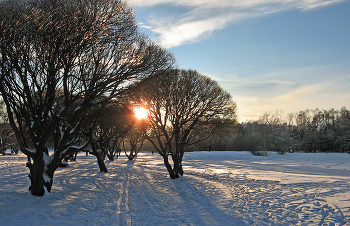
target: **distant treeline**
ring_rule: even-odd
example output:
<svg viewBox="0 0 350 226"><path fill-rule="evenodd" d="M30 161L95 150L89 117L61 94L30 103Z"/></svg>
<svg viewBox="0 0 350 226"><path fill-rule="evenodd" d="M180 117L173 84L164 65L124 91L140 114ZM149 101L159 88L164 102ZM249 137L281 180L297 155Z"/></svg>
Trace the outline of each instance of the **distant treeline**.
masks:
<svg viewBox="0 0 350 226"><path fill-rule="evenodd" d="M237 125L234 130L226 131L213 137L198 145L191 150L220 150L251 151L259 154L263 154L267 151L276 151L280 153L291 152L350 152L350 112L345 106L339 110L332 109L328 110L318 109L311 110L307 109L296 113L290 113L286 114L281 111L269 112L262 114L257 121L248 121Z"/></svg>

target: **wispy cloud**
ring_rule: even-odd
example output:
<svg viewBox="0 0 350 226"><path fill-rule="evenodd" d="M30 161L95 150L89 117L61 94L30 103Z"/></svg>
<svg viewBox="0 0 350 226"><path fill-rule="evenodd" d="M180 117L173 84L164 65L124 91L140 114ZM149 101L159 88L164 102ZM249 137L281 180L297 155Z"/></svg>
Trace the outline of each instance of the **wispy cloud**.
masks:
<svg viewBox="0 0 350 226"><path fill-rule="evenodd" d="M271 102L277 102L281 105L282 103L291 104L298 104L302 105L305 100L308 100L314 96L320 96L321 91L325 89L327 87L326 84L322 83L316 83L318 84L306 85L302 86L295 89L293 89L289 90L281 95L278 96L270 99Z"/></svg>
<svg viewBox="0 0 350 226"><path fill-rule="evenodd" d="M343 0L244 0L246 1L238 0L155 0L151 1L137 0L128 0L130 5L140 7L148 7L161 5L171 7L185 7L190 10L175 17L160 17L154 16L149 18L144 27L150 29L158 35L158 42L162 45L169 48L196 42L208 36L213 32L224 28L230 24L249 18L257 17L270 14L281 11L291 9L309 10L319 7L323 7L335 3L345 1Z"/></svg>
<svg viewBox="0 0 350 226"><path fill-rule="evenodd" d="M335 69L341 65L323 65L316 68L302 68L259 75L252 77L242 77L236 74L223 76L207 75L218 81L224 89L231 93L233 100L237 102L240 121L244 121L250 119L258 119L262 113L275 110L282 110L287 113L305 109L322 108L327 109L334 108L339 109L347 103L350 97L349 91L350 87L350 71L338 71ZM316 75L311 78L306 78L314 70Z"/></svg>
<svg viewBox="0 0 350 226"><path fill-rule="evenodd" d="M350 81L348 80L339 81L324 81L313 84L302 84L295 87L291 87L283 92L279 93L272 90L265 90L266 93L275 93L273 97L266 95L262 92L258 95L253 95L250 100L244 99L242 101L238 100L238 107L241 107L243 111L238 114L245 118L256 119L260 116L262 112L266 112L274 110L282 110L287 113L301 110L319 108L328 109L332 108L339 109L348 102L350 95L347 91L349 87L346 83ZM247 117L248 114L251 117Z"/></svg>
<svg viewBox="0 0 350 226"><path fill-rule="evenodd" d="M155 33L159 34L159 41L162 46L169 47L173 47L178 46L189 43L195 42L211 33L216 30L225 27L229 19L223 16L217 16L219 17L214 17L206 19L198 20L190 20L186 19L181 21L177 24L170 26L162 21L153 21L152 24L156 27L152 29Z"/></svg>
<svg viewBox="0 0 350 226"><path fill-rule="evenodd" d="M339 2L339 0L247 0L243 1L239 0L154 0L150 1L138 0L128 0L129 4L137 6L152 6L164 4L181 5L181 6L198 7L196 6L205 7L215 8L226 7L243 7L250 8L253 6L271 4L278 4L293 5L304 8L308 7L317 7L326 5L331 4L335 2Z"/></svg>

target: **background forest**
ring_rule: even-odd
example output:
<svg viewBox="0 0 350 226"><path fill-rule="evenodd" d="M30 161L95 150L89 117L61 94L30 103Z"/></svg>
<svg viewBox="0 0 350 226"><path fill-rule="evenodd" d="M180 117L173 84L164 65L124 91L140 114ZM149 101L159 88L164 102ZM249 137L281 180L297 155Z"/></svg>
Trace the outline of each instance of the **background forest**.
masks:
<svg viewBox="0 0 350 226"><path fill-rule="evenodd" d="M213 150L223 150L246 151L250 151L258 155L266 155L268 151L275 151L280 153L291 152L349 152L350 140L350 112L345 106L339 110L332 109L328 110L323 110L317 109L311 110L307 109L296 113L283 113L282 111L268 112L260 116L258 120L252 120L239 124L232 130L226 131L211 138L195 148L202 150L206 148Z"/></svg>
<svg viewBox="0 0 350 226"><path fill-rule="evenodd" d="M223 130L219 131L207 139L191 146L186 147L186 151L249 151L256 155L267 155L267 151L275 151L283 154L287 152L304 152L308 153L325 152L350 152L350 111L345 106L339 110L332 109L328 110L318 109L300 111L296 113L285 113L281 111L267 112L260 116L258 120L251 120L228 127ZM18 146L14 135L7 121L2 102L0 130L0 147L1 153L5 154L6 149L10 149L14 152L18 152ZM143 141L141 150L146 151L152 151L153 147L149 142ZM121 140L123 136L116 140L120 142L120 148L122 148L122 144ZM126 143L125 146L129 148L130 144Z"/></svg>

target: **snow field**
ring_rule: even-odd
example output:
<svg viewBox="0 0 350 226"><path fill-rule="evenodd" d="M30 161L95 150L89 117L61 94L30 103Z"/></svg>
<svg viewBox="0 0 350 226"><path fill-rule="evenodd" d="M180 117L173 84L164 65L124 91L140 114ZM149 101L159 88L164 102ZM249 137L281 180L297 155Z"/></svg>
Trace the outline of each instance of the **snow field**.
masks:
<svg viewBox="0 0 350 226"><path fill-rule="evenodd" d="M55 174L52 192L42 197L34 197L27 190L29 185L28 170L25 166L26 156L20 155L0 156L0 225L157 225L324 225L350 225L350 154L302 154L296 153L284 155L273 154L265 157L256 157L247 152L196 152L185 153L184 164L185 176L175 180L170 179L160 156L155 154L143 153L134 161L129 161L123 156L113 161L105 160L109 173L100 173L94 156L79 155L76 162L69 162L69 167L58 169Z"/></svg>

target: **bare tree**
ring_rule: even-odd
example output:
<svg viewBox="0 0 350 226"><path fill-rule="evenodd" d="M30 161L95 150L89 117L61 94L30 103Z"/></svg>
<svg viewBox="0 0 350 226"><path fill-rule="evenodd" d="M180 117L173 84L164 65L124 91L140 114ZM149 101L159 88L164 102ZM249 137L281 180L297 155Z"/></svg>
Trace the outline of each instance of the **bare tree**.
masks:
<svg viewBox="0 0 350 226"><path fill-rule="evenodd" d="M165 165L172 179L177 178L181 175L183 175L182 160L186 146L194 144L209 137L220 128L235 121L236 117L236 105L232 100L230 94L223 90L215 81L192 70L166 70L157 75L156 79L149 81L148 85L144 86L141 92L140 101L145 104L149 111L148 128L145 132L145 137L150 141L161 156L163 157ZM172 157L173 167L171 165L168 158L169 154Z"/></svg>
<svg viewBox="0 0 350 226"><path fill-rule="evenodd" d="M115 101L111 101L103 107L92 108L89 112L83 131L85 131L85 135L90 142L92 150L91 154L95 155L101 172L107 172L107 169L104 163L105 156L107 155L110 160L114 160L114 157L121 142L131 128L131 125L129 121L129 115L133 113L124 105L126 104Z"/></svg>
<svg viewBox="0 0 350 226"><path fill-rule="evenodd" d="M21 151L34 161L27 164L30 169L31 191L33 195L41 196L45 193L44 186L50 192L52 185L53 175L60 161L71 152L84 147L88 142L76 146L81 139L79 133L82 125L91 106L102 106L106 102L128 91L129 85L153 74L156 70L171 67L174 58L165 50L153 44L138 32L134 14L131 9L124 2L116 0L84 0L80 1L70 0L35 0L31 1L9 0L0 2L0 91L3 97L7 110L9 121L15 133ZM50 136L55 136L54 152L49 156L47 142ZM27 128L29 133L29 139L23 134Z"/></svg>
<svg viewBox="0 0 350 226"><path fill-rule="evenodd" d="M125 154L128 158L129 160L133 160L138 154L143 146L144 142L146 138L143 135L143 131L146 129L143 127L144 121L145 120L134 120L136 121L132 122L132 126L127 135L124 139L128 141L130 147L130 151L128 153L125 147L124 140L123 143L123 147Z"/></svg>
<svg viewBox="0 0 350 226"><path fill-rule="evenodd" d="M7 123L0 123L0 153L4 155L6 154L7 149L11 149L12 153L13 152L13 148L15 144L13 140L14 136L13 130L12 130L11 126Z"/></svg>
<svg viewBox="0 0 350 226"><path fill-rule="evenodd" d="M104 151L107 156L109 160L113 161L116 156L117 159L121 152L121 145L124 139L127 135L131 128L130 120L130 116L134 113L126 106L124 102L120 103L115 103L114 110L110 111L111 114L114 114L104 120L104 128L107 129L106 134L110 134L106 142L104 142Z"/></svg>

